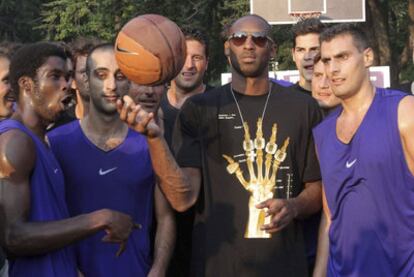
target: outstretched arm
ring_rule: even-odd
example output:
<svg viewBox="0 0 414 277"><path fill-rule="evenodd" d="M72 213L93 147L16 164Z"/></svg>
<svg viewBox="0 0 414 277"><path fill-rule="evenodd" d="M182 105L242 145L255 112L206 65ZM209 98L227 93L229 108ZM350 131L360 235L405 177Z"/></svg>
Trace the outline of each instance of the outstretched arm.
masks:
<svg viewBox="0 0 414 277"><path fill-rule="evenodd" d="M322 277L326 276L327 272L327 268L329 253L329 229L331 222L331 215L327 204L326 197L323 190L323 212L320 223L318 240L317 253L314 271L313 274L314 277Z"/></svg>
<svg viewBox="0 0 414 277"><path fill-rule="evenodd" d="M28 220L30 214L31 196L30 176L35 165L36 157L35 147L32 140L25 134L17 130L11 130L0 135L0 238L2 246L13 256L25 256L43 254L63 247L100 230L104 230L108 233L103 240L108 242L124 244L133 228L133 224L130 217L121 213L109 210L102 210L79 216L56 221L40 222L32 222Z"/></svg>
<svg viewBox="0 0 414 277"><path fill-rule="evenodd" d="M176 235L175 220L173 211L161 191L157 185L155 189L155 210L157 225L155 240L154 251L154 260L153 265L150 272L148 276L151 277L161 276L165 276L174 248L175 241Z"/></svg>
<svg viewBox="0 0 414 277"><path fill-rule="evenodd" d="M201 182L201 174L199 168L185 168L181 169L176 162L163 136L161 129L155 120L153 114L145 112L140 106L135 104L129 96L124 96L124 102L118 100L117 104L121 119L127 123L130 127L146 136L152 161L153 168L160 181L160 186L166 197L174 209L182 212L193 206L197 199L200 190Z"/></svg>

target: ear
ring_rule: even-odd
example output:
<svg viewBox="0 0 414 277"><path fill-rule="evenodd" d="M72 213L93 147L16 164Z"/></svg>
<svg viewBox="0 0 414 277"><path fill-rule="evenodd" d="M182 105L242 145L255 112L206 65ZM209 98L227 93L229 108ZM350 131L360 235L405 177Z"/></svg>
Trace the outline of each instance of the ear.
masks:
<svg viewBox="0 0 414 277"><path fill-rule="evenodd" d="M270 55L271 59L272 59L276 58L277 50L278 49L276 44L274 42L271 46L271 47L270 51L271 49Z"/></svg>
<svg viewBox="0 0 414 277"><path fill-rule="evenodd" d="M34 89L34 82L31 77L25 76L23 76L19 78L18 83L19 87L19 91L22 91L26 93L32 93L32 92Z"/></svg>
<svg viewBox="0 0 414 277"><path fill-rule="evenodd" d="M368 48L363 51L364 58L364 63L365 67L369 67L373 65L374 61L374 52L372 48Z"/></svg>
<svg viewBox="0 0 414 277"><path fill-rule="evenodd" d="M291 48L291 52L292 60L296 63L295 57L294 52L295 54L295 48Z"/></svg>
<svg viewBox="0 0 414 277"><path fill-rule="evenodd" d="M224 44L224 53L226 57L229 57L230 55L230 46L229 41L226 41Z"/></svg>

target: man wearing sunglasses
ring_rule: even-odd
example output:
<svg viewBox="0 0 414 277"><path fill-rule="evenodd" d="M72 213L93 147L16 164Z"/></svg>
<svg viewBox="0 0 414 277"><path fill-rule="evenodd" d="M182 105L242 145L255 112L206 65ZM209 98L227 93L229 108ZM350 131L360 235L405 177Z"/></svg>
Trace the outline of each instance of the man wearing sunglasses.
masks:
<svg viewBox="0 0 414 277"><path fill-rule="evenodd" d="M177 165L166 144L159 127L152 118L153 114L147 114L138 107L130 103L122 105L118 102L121 117L135 129L146 135L155 171L163 181L162 190L174 208L183 211L195 205L196 215L193 233L193 244L191 276L302 276L307 276L307 266L301 225L298 220L321 209L321 196L320 173L313 145L311 130L319 121L321 116L316 101L303 94L271 82L268 77L269 61L275 54L275 44L270 37L270 26L264 19L256 15L247 15L235 21L224 33L226 39L224 44L225 54L231 66L232 83L189 98L184 104L177 119L173 142L180 141L175 147Z"/></svg>

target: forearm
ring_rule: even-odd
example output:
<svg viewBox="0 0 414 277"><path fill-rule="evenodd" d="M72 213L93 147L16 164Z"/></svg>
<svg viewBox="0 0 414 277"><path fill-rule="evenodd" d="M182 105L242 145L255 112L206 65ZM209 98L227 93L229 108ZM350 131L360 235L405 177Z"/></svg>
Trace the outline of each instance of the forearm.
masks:
<svg viewBox="0 0 414 277"><path fill-rule="evenodd" d="M148 138L148 142L153 168L160 181L160 187L173 208L179 211L185 211L194 204L197 196L197 190L190 179L178 165L170 151L168 146L163 137L157 137L155 138Z"/></svg>
<svg viewBox="0 0 414 277"><path fill-rule="evenodd" d="M158 273L157 277L158 276L164 276L167 270L174 248L176 236L176 231L174 218L172 212L171 215L167 216L157 223L157 227L155 240L154 251L154 257L152 269Z"/></svg>
<svg viewBox="0 0 414 277"><path fill-rule="evenodd" d="M103 210L91 213L74 217L57 221L41 222L17 222L9 225L5 228L4 241L4 246L10 255L19 256L41 255L68 245L96 232L97 231L104 228L103 214Z"/></svg>
<svg viewBox="0 0 414 277"><path fill-rule="evenodd" d="M292 198L291 201L293 201L295 205L294 206L296 210L296 217L305 218L321 210L322 204L322 185L320 181L316 181L318 182L306 183L304 189L296 198Z"/></svg>
<svg viewBox="0 0 414 277"><path fill-rule="evenodd" d="M322 277L326 276L327 267L329 252L329 235L328 237L329 228L328 221L325 214L323 214L321 220L319 230L317 253L314 271L313 274L314 277Z"/></svg>

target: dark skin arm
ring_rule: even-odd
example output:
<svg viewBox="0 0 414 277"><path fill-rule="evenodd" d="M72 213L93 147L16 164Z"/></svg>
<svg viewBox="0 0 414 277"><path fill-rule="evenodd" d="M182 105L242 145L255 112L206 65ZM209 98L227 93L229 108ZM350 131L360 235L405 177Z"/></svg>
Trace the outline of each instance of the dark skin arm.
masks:
<svg viewBox="0 0 414 277"><path fill-rule="evenodd" d="M118 212L105 209L82 215L57 221L39 222L28 222L30 211L31 202L30 178L31 173L34 168L36 159L36 153L34 144L30 137L18 130L11 130L0 135L0 233L1 244L11 256L27 256L44 254L63 247L94 233L100 230L105 230L107 234L102 241L122 244L119 253L122 252L129 235L133 228L133 224L129 216Z"/></svg>
<svg viewBox="0 0 414 277"><path fill-rule="evenodd" d="M118 100L117 105L121 120L125 121L130 127L136 131L146 135L152 162L153 168L160 181L160 185L161 189L174 209L181 212L186 210L193 206L197 199L201 185L201 171L197 168L180 168L171 153L162 133L162 130L155 120L153 113L148 113L135 104L129 96L124 96L123 102Z"/></svg>
<svg viewBox="0 0 414 277"><path fill-rule="evenodd" d="M259 209L267 208L267 215L272 217L271 223L263 226L261 229L271 233L278 232L284 228L295 218L305 218L317 212L321 209L321 198L322 188L320 180L315 182L305 183L305 188L297 197L289 199L269 199L257 205Z"/></svg>
<svg viewBox="0 0 414 277"><path fill-rule="evenodd" d="M173 211L161 191L157 185L155 189L155 210L157 225L154 250L154 261L151 270L147 276L151 277L165 276L168 266L174 247L176 235L175 222Z"/></svg>

